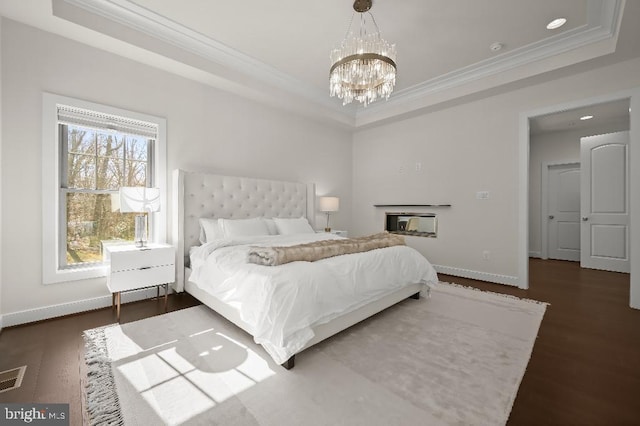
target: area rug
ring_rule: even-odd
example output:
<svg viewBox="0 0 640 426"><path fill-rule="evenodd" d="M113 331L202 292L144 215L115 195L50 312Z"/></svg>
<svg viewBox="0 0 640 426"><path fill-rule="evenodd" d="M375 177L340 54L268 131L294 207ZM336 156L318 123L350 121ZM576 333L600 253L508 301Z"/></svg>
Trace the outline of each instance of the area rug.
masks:
<svg viewBox="0 0 640 426"><path fill-rule="evenodd" d="M498 425L506 423L532 351L547 304L441 283L432 288L430 298L408 299L297 355L295 368L287 370L278 365L244 332L205 306L198 306L122 325L113 325L85 331L87 374L86 404L89 424L160 425L165 424L258 425Z"/></svg>

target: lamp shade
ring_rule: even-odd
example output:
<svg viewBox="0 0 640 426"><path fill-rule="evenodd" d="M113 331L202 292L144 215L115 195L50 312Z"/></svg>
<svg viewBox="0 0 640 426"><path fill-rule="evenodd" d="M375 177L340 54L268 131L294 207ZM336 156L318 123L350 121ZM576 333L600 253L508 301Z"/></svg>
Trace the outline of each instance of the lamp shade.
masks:
<svg viewBox="0 0 640 426"><path fill-rule="evenodd" d="M325 212L335 212L339 211L339 198L337 197L320 197L319 202L320 208L319 206L320 211Z"/></svg>
<svg viewBox="0 0 640 426"><path fill-rule="evenodd" d="M138 187L120 187L119 193L120 211L124 213L127 212L135 212L139 213L146 212L158 212L160 209L160 192L159 188Z"/></svg>

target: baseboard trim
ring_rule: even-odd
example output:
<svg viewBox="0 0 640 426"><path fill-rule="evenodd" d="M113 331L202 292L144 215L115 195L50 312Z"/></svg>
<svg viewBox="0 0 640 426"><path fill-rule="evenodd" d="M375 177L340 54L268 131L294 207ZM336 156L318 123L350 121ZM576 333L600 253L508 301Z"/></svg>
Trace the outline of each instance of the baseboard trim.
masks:
<svg viewBox="0 0 640 426"><path fill-rule="evenodd" d="M56 305L52 305L33 309L10 313L5 314L0 317L0 326L9 327L58 317L112 306L112 295L107 295L99 297L75 301ZM150 298L156 296L156 288L147 288L143 289L122 293L122 303L126 303Z"/></svg>
<svg viewBox="0 0 640 426"><path fill-rule="evenodd" d="M540 251L530 251L529 253L529 257L532 258L541 258L542 256Z"/></svg>
<svg viewBox="0 0 640 426"><path fill-rule="evenodd" d="M518 277L503 275L489 273L441 265L433 265L436 271L439 273L478 280L518 287Z"/></svg>

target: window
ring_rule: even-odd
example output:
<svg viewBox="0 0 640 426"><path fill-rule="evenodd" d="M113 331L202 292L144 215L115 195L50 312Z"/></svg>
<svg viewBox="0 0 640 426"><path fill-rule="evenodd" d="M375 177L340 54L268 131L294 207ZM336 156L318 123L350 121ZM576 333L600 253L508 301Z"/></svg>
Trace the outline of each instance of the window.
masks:
<svg viewBox="0 0 640 426"><path fill-rule="evenodd" d="M60 204L62 208L60 228L61 234L66 236L65 253L59 256L61 268L102 261L102 245L104 241L119 240L133 240L135 213L121 214L111 202L113 196L118 196L119 186L151 186L152 166L150 161L155 138L149 138L106 130L59 123L62 154Z"/></svg>
<svg viewBox="0 0 640 426"><path fill-rule="evenodd" d="M43 279L45 283L65 281L102 276L106 273L102 260L102 249L104 243L133 240L135 213L119 213L116 202L120 186L155 186L160 188L164 200L164 168L166 161L164 154L164 120L114 108L48 94L44 94L43 111ZM150 240L164 240L164 215L155 214L150 219Z"/></svg>

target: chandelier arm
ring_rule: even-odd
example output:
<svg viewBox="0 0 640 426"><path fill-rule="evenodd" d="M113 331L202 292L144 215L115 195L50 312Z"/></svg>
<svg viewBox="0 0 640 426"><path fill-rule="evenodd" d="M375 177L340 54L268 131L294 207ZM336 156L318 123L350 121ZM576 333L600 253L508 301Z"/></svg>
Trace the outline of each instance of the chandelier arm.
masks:
<svg viewBox="0 0 640 426"><path fill-rule="evenodd" d="M346 63L350 62L354 60L366 60L371 59L376 60L380 60L390 65L395 69L397 69L396 63L390 58L386 56L375 53L364 53L360 54L356 54L347 56L339 60L332 65L330 69L330 76L334 69Z"/></svg>

